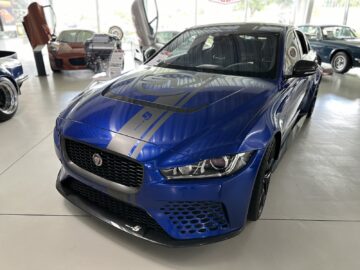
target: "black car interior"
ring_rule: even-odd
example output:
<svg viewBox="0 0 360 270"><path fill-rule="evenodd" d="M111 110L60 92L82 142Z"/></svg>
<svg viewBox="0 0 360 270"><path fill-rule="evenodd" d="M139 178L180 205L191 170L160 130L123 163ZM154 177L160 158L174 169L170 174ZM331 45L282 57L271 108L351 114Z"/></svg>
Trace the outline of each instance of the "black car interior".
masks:
<svg viewBox="0 0 360 270"><path fill-rule="evenodd" d="M165 59L160 65L165 66L169 65L187 67L194 67L206 70L224 71L224 73L270 73L275 67L277 48L277 35L253 34L232 34L213 35L211 47L205 46L206 42L209 38L209 35L202 35L197 37L192 43L189 49L181 54L176 54Z"/></svg>

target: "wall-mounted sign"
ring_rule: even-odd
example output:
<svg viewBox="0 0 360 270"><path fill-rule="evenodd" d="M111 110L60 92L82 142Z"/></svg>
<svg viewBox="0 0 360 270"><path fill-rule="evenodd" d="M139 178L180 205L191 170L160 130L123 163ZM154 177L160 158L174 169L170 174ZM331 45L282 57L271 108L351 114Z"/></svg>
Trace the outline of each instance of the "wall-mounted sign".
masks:
<svg viewBox="0 0 360 270"><path fill-rule="evenodd" d="M241 0L210 0L208 1L222 4L231 4L243 1Z"/></svg>

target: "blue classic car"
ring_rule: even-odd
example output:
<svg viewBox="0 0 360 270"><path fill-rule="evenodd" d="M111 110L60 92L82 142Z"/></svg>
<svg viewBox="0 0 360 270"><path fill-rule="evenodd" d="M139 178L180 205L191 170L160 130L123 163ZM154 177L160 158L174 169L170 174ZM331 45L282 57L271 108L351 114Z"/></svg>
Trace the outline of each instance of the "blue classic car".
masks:
<svg viewBox="0 0 360 270"><path fill-rule="evenodd" d="M273 169L293 128L300 118L311 116L315 104L321 76L315 53L310 50L305 36L299 31L290 26L266 24L220 24L192 28L185 31L160 50L151 56L144 65L113 80L93 85L76 97L57 119L54 134L56 152L62 164L57 180L57 189L65 198L92 215L125 232L153 242L173 246L181 246L208 243L233 236L243 228L247 220L257 220L262 213Z"/></svg>
<svg viewBox="0 0 360 270"><path fill-rule="evenodd" d="M317 26L311 25L298 26L299 28L308 38L312 49L316 51L320 62L331 63L334 71L338 73L345 73L353 67L360 67L360 40L352 29L346 26L330 25Z"/></svg>
<svg viewBox="0 0 360 270"><path fill-rule="evenodd" d="M27 78L27 76L23 74L23 70L21 62L17 59L17 55L15 52L7 51L0 51L0 122L6 121L13 117L17 110L18 106L18 96L20 93L20 88L22 84Z"/></svg>

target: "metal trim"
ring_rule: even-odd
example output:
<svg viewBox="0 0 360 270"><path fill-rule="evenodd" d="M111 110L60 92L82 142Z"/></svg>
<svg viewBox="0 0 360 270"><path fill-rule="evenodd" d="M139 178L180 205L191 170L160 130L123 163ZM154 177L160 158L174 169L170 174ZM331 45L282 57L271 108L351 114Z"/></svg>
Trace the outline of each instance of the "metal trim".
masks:
<svg viewBox="0 0 360 270"><path fill-rule="evenodd" d="M235 230L229 233L218 236L185 240L181 240L172 238L165 233L161 233L150 229L146 230L141 230L137 232L130 228L137 224L129 224L117 216L106 211L100 207L95 204L80 197L73 193L65 187L62 183L66 179L61 179L61 173L59 173L56 183L56 187L59 193L70 202L89 214L102 221L124 232L152 243L164 246L171 247L201 246L217 242L231 238L239 234L242 230Z"/></svg>

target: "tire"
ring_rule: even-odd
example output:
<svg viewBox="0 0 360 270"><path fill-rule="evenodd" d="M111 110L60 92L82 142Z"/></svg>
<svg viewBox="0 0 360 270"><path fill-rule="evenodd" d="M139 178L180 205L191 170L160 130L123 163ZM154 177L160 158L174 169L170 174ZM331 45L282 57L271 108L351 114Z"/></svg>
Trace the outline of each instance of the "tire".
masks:
<svg viewBox="0 0 360 270"><path fill-rule="evenodd" d="M331 62L332 67L335 72L338 73L343 74L347 72L351 67L351 62L349 56L344 52L338 52L332 57Z"/></svg>
<svg viewBox="0 0 360 270"><path fill-rule="evenodd" d="M50 64L51 69L53 73L59 73L60 71L60 70L53 68Z"/></svg>
<svg viewBox="0 0 360 270"><path fill-rule="evenodd" d="M0 122L3 122L8 120L12 118L15 114L18 108L18 91L16 85L8 79L4 77L1 77L0 80Z"/></svg>
<svg viewBox="0 0 360 270"><path fill-rule="evenodd" d="M115 36L119 38L120 40L121 41L124 35L123 30L118 26L111 26L108 31L108 33Z"/></svg>
<svg viewBox="0 0 360 270"><path fill-rule="evenodd" d="M273 139L267 148L258 171L253 189L252 195L248 212L248 220L253 221L258 220L262 213L264 207L272 173L272 169L275 159L276 145L276 141Z"/></svg>

